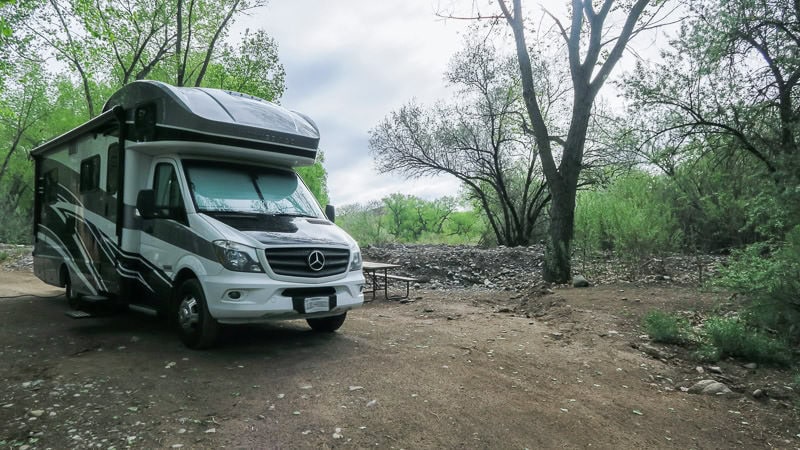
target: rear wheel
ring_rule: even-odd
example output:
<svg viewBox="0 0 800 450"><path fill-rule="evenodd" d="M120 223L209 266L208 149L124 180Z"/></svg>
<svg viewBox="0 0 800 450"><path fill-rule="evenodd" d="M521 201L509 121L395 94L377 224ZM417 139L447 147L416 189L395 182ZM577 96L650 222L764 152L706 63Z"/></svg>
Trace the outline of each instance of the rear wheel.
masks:
<svg viewBox="0 0 800 450"><path fill-rule="evenodd" d="M74 289L72 281L67 270L65 274L65 295L69 306L74 309L80 309L82 305L81 299L81 295L77 293Z"/></svg>
<svg viewBox="0 0 800 450"><path fill-rule="evenodd" d="M178 328L182 342L188 347L194 349L203 349L212 346L218 336L219 326L217 322L209 313L205 297L200 284L196 279L191 279L184 282L178 290L175 309Z"/></svg>
<svg viewBox="0 0 800 450"><path fill-rule="evenodd" d="M323 332L333 332L339 329L343 324L346 318L347 313L346 312L342 314L334 316L319 318L314 318L306 319L307 323L314 331Z"/></svg>

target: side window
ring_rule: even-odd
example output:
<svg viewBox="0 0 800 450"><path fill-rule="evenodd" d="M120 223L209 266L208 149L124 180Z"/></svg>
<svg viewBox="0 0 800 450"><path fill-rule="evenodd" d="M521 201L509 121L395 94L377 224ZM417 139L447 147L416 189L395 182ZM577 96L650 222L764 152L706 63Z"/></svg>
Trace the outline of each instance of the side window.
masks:
<svg viewBox="0 0 800 450"><path fill-rule="evenodd" d="M120 152L120 148L118 143L114 143L108 146L107 171L107 180L106 191L109 195L113 195L118 192Z"/></svg>
<svg viewBox="0 0 800 450"><path fill-rule="evenodd" d="M80 184L79 189L80 193L88 192L99 188L100 172L100 164L101 160L99 155L96 155L83 160L80 165Z"/></svg>
<svg viewBox="0 0 800 450"><path fill-rule="evenodd" d="M155 204L156 209L163 211L167 217L178 218L184 214L184 206L177 175L174 166L168 163L159 163L156 167L155 172L153 190L154 190Z"/></svg>

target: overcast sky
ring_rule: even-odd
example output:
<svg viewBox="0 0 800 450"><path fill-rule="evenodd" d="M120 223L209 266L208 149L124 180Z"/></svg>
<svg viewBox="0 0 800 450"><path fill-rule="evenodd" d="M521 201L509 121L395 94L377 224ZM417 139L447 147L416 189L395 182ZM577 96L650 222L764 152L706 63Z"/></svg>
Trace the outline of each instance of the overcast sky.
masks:
<svg viewBox="0 0 800 450"><path fill-rule="evenodd" d="M286 71L286 92L280 101L284 106L305 113L316 121L321 133L320 147L325 153L331 203L339 206L379 199L392 193L399 192L431 199L458 193L459 183L451 176L408 180L396 175L377 174L368 151L368 132L390 113L414 98L421 104L430 105L449 96L442 77L450 58L461 46L463 36L472 21L443 20L434 15L437 4L454 4L468 8L463 13L470 13L470 0L270 0L268 6L242 18L235 26L232 39L246 28L266 30L278 42L281 61ZM542 7L558 15L566 14L567 0L526 0L527 13L542 16ZM659 45L659 37L647 38L639 36L634 43L637 55L648 57ZM602 97L613 105L621 105L612 83L606 83ZM615 75L631 68L635 59L626 55L614 70ZM487 0L477 4L492 4Z"/></svg>
<svg viewBox="0 0 800 450"><path fill-rule="evenodd" d="M239 21L235 28L265 29L279 44L280 59L286 70L286 91L280 102L284 106L307 114L317 122L321 136L320 148L325 152L331 203L339 206L381 198L396 191L429 199L458 193L458 183L454 178L446 177L407 181L398 176L377 174L368 152L368 131L388 114L413 98L427 105L447 96L442 76L450 57L460 46L462 32L468 24L464 21L443 21L434 15L435 0L350 0L346 2L319 0L271 0L268 6Z"/></svg>

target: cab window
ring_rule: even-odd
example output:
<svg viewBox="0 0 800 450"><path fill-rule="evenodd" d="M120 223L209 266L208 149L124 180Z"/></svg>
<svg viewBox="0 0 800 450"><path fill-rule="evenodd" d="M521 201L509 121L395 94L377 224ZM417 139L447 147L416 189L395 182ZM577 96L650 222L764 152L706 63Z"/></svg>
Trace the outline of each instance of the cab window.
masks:
<svg viewBox="0 0 800 450"><path fill-rule="evenodd" d="M159 163L156 167L155 171L153 188L155 200L155 208L159 211L159 216L172 218L178 220L185 221L185 210L177 174L174 165L167 163Z"/></svg>

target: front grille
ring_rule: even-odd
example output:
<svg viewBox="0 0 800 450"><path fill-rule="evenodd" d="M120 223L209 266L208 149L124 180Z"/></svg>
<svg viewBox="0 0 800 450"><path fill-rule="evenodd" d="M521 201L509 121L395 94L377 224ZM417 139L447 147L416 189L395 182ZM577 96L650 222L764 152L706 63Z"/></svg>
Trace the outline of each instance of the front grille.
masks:
<svg viewBox="0 0 800 450"><path fill-rule="evenodd" d="M320 278L344 273L348 269L349 257L349 249L323 248L308 247L310 248L275 248L265 250L265 255L269 265L274 273L288 276ZM323 253L325 260L324 266L320 271L315 271L310 268L308 262L308 257L314 250L318 250Z"/></svg>

